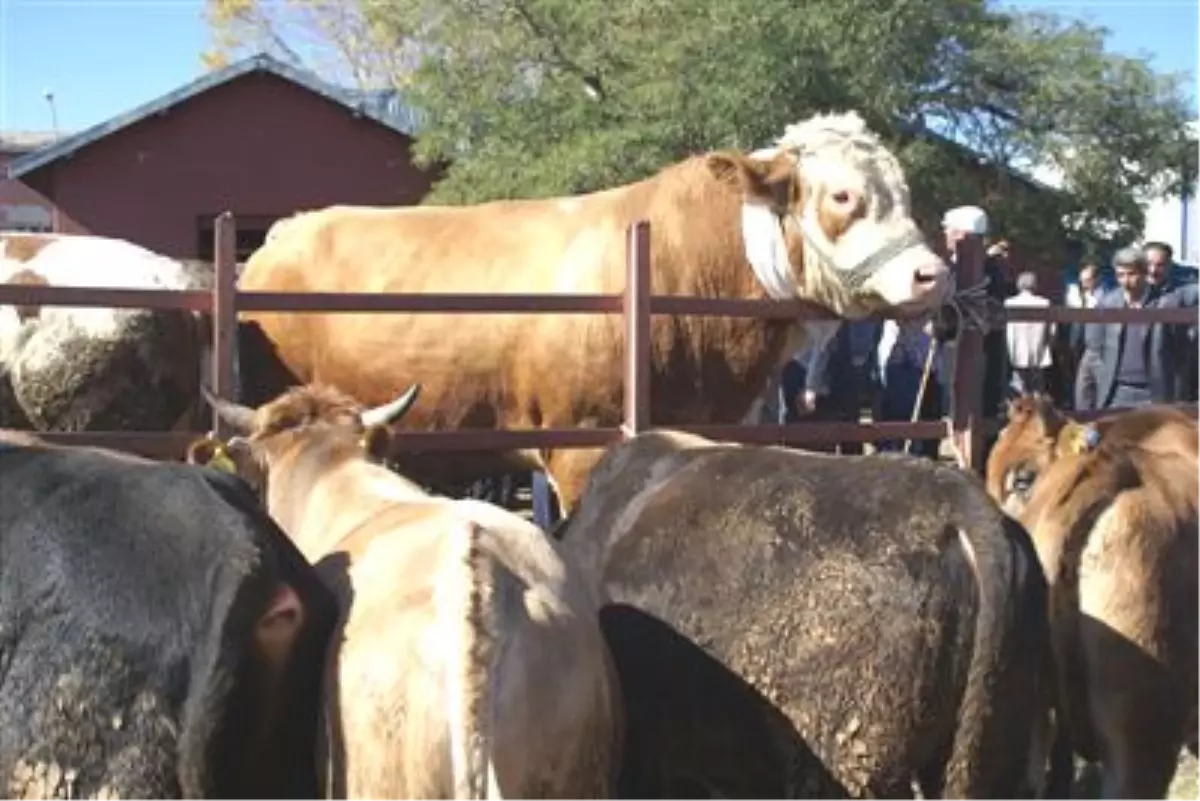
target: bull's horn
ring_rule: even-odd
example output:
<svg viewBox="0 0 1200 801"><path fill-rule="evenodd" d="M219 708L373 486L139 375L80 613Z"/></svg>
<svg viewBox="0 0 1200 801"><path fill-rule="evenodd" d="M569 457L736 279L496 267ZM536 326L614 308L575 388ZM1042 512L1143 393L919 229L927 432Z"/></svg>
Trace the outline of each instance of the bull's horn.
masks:
<svg viewBox="0 0 1200 801"><path fill-rule="evenodd" d="M386 404L362 412L360 418L363 426L368 428L378 425L387 425L397 422L411 407L419 394L421 387L420 383L415 383L406 390L401 396Z"/></svg>
<svg viewBox="0 0 1200 801"><path fill-rule="evenodd" d="M238 432L242 434L248 434L253 430L255 411L251 408L218 397L206 386L201 386L201 392L205 400L216 412L220 418Z"/></svg>

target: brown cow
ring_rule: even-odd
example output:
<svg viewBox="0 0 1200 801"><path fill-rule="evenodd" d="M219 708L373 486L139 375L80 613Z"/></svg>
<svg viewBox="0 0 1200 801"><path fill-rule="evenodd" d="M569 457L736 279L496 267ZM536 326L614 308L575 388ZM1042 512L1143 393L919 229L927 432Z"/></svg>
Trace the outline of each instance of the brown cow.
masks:
<svg viewBox="0 0 1200 801"><path fill-rule="evenodd" d="M1010 404L1009 420L988 460L988 491L1031 532L1050 586L1050 615L1059 682L1071 738L1079 754L1102 765L1105 797L1134 798L1164 797L1182 744L1197 750L1197 624L1198 427L1195 417L1168 407L1152 407L1114 415L1086 427L1061 414L1042 396L1025 396Z"/></svg>
<svg viewBox="0 0 1200 801"><path fill-rule="evenodd" d="M433 497L373 460L389 446L386 424L401 417L415 398L415 388L385 407L368 411L335 389L303 386L256 410L214 399L210 400L231 425L248 435L223 447L208 438L192 445L189 460L208 463L225 455L236 471L263 490L267 507L338 596L342 614L327 668L326 732L320 761L327 766L326 785L336 797L373 798L498 797L608 797L620 747L620 719L615 674L599 628L598 605L583 581L540 529L515 515L485 503Z"/></svg>
<svg viewBox="0 0 1200 801"><path fill-rule="evenodd" d="M1179 432L1178 426L1194 428L1197 424L1195 406L1154 406L1132 414L1124 412L1106 415L1085 426L1079 425L1056 409L1050 396L1037 393L1019 397L1009 403L1007 411L1008 423L999 435L991 453L986 473L989 493L1004 505L1009 514L1018 515L1028 501L1034 482L1059 456L1077 451L1086 443L1080 437L1092 436L1110 443L1119 440L1138 444L1162 431L1169 436ZM1183 437L1182 443L1197 448L1195 438Z"/></svg>
<svg viewBox="0 0 1200 801"><path fill-rule="evenodd" d="M807 298L851 318L894 307L921 314L943 303L949 286L947 267L926 245L910 214L907 182L896 159L855 114L821 115L789 128L770 155L715 152L690 158L639 182L576 197L494 202L460 208L433 207L383 208L335 206L281 220L246 264L239 285L242 290L342 292L620 293L625 285L627 228L644 219L651 225L654 294L737 298ZM420 429L616 426L622 421L624 333L619 317L590 315L282 314L244 313L244 338L257 344L242 349L243 400L261 404L283 390L276 377L283 367L295 384L318 381L336 386L367 404L383 403L406 385L406 376L422 375L425 399L405 422ZM796 349L793 322L711 317L656 317L652 324L652 416L660 425L741 421L773 371ZM600 451L552 450L495 456L397 456L427 482L451 481L508 469L546 469L568 513ZM829 324L814 327L828 336Z"/></svg>
<svg viewBox="0 0 1200 801"><path fill-rule="evenodd" d="M561 546L601 588L603 627L617 665L625 704L627 739L620 789L623 797L760 798L909 797L917 781L925 797L1010 798L1041 788L1046 740L1046 585L1027 533L994 505L974 477L948 466L906 456L836 457L772 447L745 447L657 429L612 447L592 472L576 512L561 528Z"/></svg>

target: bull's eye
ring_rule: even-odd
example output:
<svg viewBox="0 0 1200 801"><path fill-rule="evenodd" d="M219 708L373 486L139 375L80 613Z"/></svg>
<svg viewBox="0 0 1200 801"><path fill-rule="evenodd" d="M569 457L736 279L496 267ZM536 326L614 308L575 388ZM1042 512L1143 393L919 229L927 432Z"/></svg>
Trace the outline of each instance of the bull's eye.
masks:
<svg viewBox="0 0 1200 801"><path fill-rule="evenodd" d="M844 190L833 193L831 197L834 203L840 206L844 206L850 204L852 197L850 192Z"/></svg>
<svg viewBox="0 0 1200 801"><path fill-rule="evenodd" d="M1028 465L1021 465L1007 472L1006 479L1008 494L1019 496L1027 501L1037 477L1036 471Z"/></svg>

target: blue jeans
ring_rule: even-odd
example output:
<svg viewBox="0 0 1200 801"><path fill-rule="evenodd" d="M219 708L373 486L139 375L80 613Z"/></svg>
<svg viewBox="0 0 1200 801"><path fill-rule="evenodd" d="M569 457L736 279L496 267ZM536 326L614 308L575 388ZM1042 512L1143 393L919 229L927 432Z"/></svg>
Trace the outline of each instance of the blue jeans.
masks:
<svg viewBox="0 0 1200 801"><path fill-rule="evenodd" d="M907 361L887 363L883 377L883 389L880 407L880 421L907 422L911 420L924 367ZM917 419L930 419L931 409L937 409L938 381L931 375L923 400L921 413ZM939 445L938 440L915 440L912 444L912 453L936 459ZM903 440L885 440L877 443L878 451L900 451L903 446Z"/></svg>

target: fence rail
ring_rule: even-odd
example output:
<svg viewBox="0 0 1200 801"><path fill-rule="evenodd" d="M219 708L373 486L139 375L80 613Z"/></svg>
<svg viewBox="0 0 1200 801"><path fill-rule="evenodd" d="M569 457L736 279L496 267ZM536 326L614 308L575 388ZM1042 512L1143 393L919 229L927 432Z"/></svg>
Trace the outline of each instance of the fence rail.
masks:
<svg viewBox="0 0 1200 801"><path fill-rule="evenodd" d="M0 304L183 310L212 315L213 347L211 386L218 397L233 398L237 315L241 311L325 313L558 314L622 314L625 322L626 346L624 422L618 427L579 429L408 431L398 440L402 449L417 452L452 452L525 449L602 447L652 426L650 411L650 322L653 315L687 315L794 320L837 319L833 313L806 301L762 301L651 295L649 222L642 221L629 228L625 292L607 295L515 294L286 293L238 290L234 245L237 233L233 216L227 212L217 216L214 227L214 280L212 290L160 290L0 285ZM944 422L809 423L782 425L703 424L675 426L714 439L782 445L939 438L947 434ZM978 331L965 331L959 343L952 427L957 446L973 469L982 470L983 436L998 425L981 417L982 338ZM1196 309L1083 309L1052 307L1005 309L1003 318L1011 321L1196 323ZM178 458L201 432L116 432L58 432L39 435L50 441L117 448L158 458ZM959 280L968 285L983 279L983 247L978 237L970 237L958 247ZM224 423L214 416L213 427L226 434Z"/></svg>

